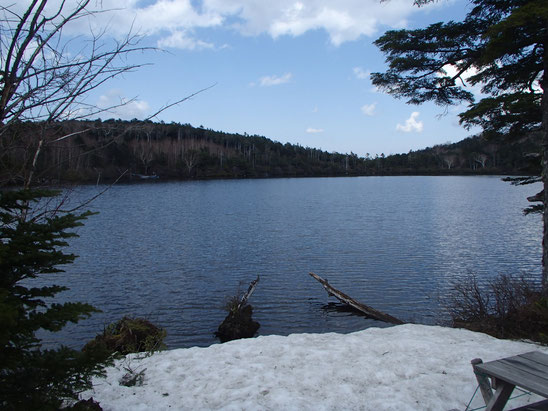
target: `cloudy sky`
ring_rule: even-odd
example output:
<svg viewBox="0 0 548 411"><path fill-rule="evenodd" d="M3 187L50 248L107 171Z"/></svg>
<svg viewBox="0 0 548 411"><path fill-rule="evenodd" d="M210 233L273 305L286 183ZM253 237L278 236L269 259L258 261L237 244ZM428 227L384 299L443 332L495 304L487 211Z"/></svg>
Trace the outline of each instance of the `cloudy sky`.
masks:
<svg viewBox="0 0 548 411"><path fill-rule="evenodd" d="M370 73L385 70L384 57L372 43L386 30L394 28L418 28L437 21L462 18L470 8L469 3L462 0L441 0L429 6L418 8L409 0L275 0L104 0L99 4L112 10L95 17L91 22L72 29L107 27L108 35L121 36L131 28L143 35L142 45L158 47L164 51L141 54L133 58L154 64L110 82L91 97L100 105L135 97L135 101L110 117L142 118L159 107L204 88L215 85L188 101L161 114L159 120L180 122L223 131L262 135L277 141L296 143L329 151L350 152L365 155L402 153L440 143L459 141L471 134L458 125L458 108L443 109L432 104L411 106L375 90L370 81Z"/></svg>

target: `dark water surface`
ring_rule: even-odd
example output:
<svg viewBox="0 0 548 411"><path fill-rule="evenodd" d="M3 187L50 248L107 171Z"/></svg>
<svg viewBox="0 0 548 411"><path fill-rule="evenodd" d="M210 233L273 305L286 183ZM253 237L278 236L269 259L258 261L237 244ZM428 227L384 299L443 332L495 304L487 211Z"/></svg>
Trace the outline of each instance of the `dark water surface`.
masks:
<svg viewBox="0 0 548 411"><path fill-rule="evenodd" d="M360 301L405 320L433 324L444 317L439 298L454 280L465 277L472 272L482 279L501 273L541 276L541 221L539 216L524 217L521 210L528 205L525 197L536 193L538 186L514 187L496 177L366 177L178 182L115 186L92 203L91 209L100 212L77 231L81 237L71 242L71 251L81 256L62 274L49 277L56 283L69 286L71 290L62 294L63 299L89 302L104 311L47 339L79 347L102 330L104 325L125 315L144 316L168 330L168 348L209 345L217 341L212 335L226 314L221 308L225 300L260 274L261 280L251 300L262 335L302 332L349 332L385 324L347 313L324 309L330 300L322 287L307 274L312 271L329 280L331 284ZM73 199L90 197L102 187L79 187L73 195Z"/></svg>

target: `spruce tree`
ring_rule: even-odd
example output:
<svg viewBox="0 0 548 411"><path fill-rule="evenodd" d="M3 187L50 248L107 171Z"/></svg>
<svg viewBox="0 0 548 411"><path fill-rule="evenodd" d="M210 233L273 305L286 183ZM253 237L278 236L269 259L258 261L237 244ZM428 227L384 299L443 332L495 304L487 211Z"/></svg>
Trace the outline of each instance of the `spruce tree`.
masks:
<svg viewBox="0 0 548 411"><path fill-rule="evenodd" d="M91 305L77 302L57 303L51 299L68 288L54 285L35 286L36 277L63 271L59 265L72 263L76 256L62 252L68 239L77 235L71 229L80 226L89 213L73 214L54 211L35 212L36 205L55 196L57 192L44 190L29 190L9 191L0 192L0 394L0 408L11 410L59 409L64 399L77 397L79 391L89 387L91 376L100 374L105 357L89 351L85 353L62 346L55 349L42 349L40 341L36 335L37 330L58 331L69 322L75 323L97 311Z"/></svg>
<svg viewBox="0 0 548 411"><path fill-rule="evenodd" d="M486 138L510 139L521 137L528 133L537 132L541 137L543 148L542 177L531 181L542 181L544 186L543 201L544 228L543 241L543 284L548 286L548 39L548 0L471 0L471 9L463 20L434 24L422 29L388 31L374 43L385 53L388 66L386 73L372 73L372 82L381 89L412 104L420 104L429 100L443 106L468 102L468 108L460 114L460 121L465 127L480 126ZM483 95L480 99L476 99L469 86L479 86ZM419 6L434 0L414 0Z"/></svg>

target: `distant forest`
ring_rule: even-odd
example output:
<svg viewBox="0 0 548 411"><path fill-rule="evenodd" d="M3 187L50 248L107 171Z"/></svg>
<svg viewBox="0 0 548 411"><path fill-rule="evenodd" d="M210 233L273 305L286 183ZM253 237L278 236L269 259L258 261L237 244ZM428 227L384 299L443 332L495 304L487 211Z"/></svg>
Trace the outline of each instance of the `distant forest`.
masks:
<svg viewBox="0 0 548 411"><path fill-rule="evenodd" d="M540 139L533 134L511 142L486 141L480 137L471 137L457 143L440 145L404 154L359 157L356 153L344 154L277 142L261 136L224 133L187 124L113 120L95 121L65 121L45 130L45 141L36 165L36 174L43 182L110 182L124 174L124 180L155 176L162 179L261 178L274 177L349 176L444 174L537 174L540 169ZM37 123L16 124L0 141L0 178L13 184L21 183L23 177L17 170L24 170L32 160L28 154L35 152L36 133L43 132Z"/></svg>

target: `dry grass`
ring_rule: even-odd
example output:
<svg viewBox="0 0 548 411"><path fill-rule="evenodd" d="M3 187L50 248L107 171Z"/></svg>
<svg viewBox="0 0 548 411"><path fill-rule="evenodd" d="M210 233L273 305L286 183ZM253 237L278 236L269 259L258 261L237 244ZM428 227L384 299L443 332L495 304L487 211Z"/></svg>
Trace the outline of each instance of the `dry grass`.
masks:
<svg viewBox="0 0 548 411"><path fill-rule="evenodd" d="M111 324L106 327L102 334L98 335L95 339L86 344L83 350L105 350L111 353L118 353L124 355L137 352L153 352L164 348L163 340L167 334L165 330L156 326L146 319L140 318L123 317L120 321Z"/></svg>
<svg viewBox="0 0 548 411"><path fill-rule="evenodd" d="M498 338L516 339L521 338L530 339L544 344L548 343L548 298L547 291L540 286L522 277L514 277L506 275L500 275L482 287L475 276L471 276L464 281L455 284L447 305L451 316L454 327L460 327L489 334Z"/></svg>

